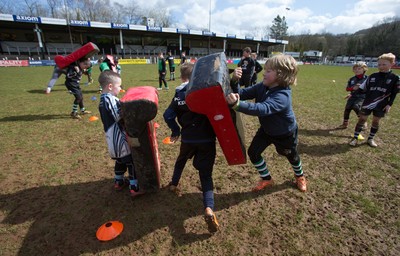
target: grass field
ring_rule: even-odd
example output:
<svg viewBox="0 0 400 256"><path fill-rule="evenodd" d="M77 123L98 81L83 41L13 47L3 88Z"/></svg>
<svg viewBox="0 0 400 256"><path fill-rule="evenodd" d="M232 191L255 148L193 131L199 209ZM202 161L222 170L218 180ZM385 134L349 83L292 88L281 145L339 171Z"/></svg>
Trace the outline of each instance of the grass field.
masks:
<svg viewBox="0 0 400 256"><path fill-rule="evenodd" d="M289 163L270 146L264 154L277 185L261 193L252 193L251 189L258 179L258 173L249 163L233 167L227 164L219 146L214 173L216 214L222 228L214 235L210 235L202 218L203 211L197 171L189 163L184 171L182 181L183 197L178 197L164 190L132 200L127 191L117 192L112 190L114 162L109 158L101 121L89 122L87 115L80 121L69 118L73 99L64 86L64 77L60 78L52 93L46 96L43 91L52 73L52 67L1 68L0 91L3 101L0 111L0 255L400 255L400 222L399 217L400 193L400 99L396 100L389 114L382 121L376 140L379 148L371 148L364 142L354 149L347 145L355 125L357 117L352 112L349 129L345 130L334 130L342 121L346 92L344 88L351 74L351 67L317 66L301 66L297 86L293 88L293 105L299 125L299 148L310 191L301 194L292 184L292 173ZM171 133L161 117L173 96L175 90L159 91L159 111L155 121L160 124L157 133L161 158L162 185L169 183L180 143L165 145L160 141ZM122 65L123 86L126 88L145 85L158 86L156 65ZM99 242L95 235L98 227L109 220L120 220L124 225L124 230L120 236L109 242ZM97 83L88 86L82 85L86 107L98 116L99 93ZM247 148L258 127L257 117L243 116ZM178 86L180 81L170 82L170 89ZM98 67L94 67L94 79L99 75ZM377 71L371 68L367 74Z"/></svg>

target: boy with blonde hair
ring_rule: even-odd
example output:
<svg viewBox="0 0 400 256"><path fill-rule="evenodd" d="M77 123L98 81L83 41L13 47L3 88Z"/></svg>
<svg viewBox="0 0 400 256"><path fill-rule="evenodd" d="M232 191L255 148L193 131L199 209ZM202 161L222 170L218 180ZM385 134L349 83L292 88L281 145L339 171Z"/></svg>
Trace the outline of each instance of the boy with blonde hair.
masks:
<svg viewBox="0 0 400 256"><path fill-rule="evenodd" d="M293 57L286 55L277 55L268 59L264 66L264 71L263 82L247 88L238 88L238 93L231 93L226 97L228 104L232 105L235 110L249 115L258 116L260 126L254 137L248 150L248 154L252 163L260 175L261 179L252 191L260 191L275 184L267 167L267 164L262 155L265 149L272 144L275 146L277 153L286 157L294 170L295 182L299 190L303 192L307 190L306 180L304 176L300 157L297 150L298 140L298 127L292 107L291 86L296 84L298 69L297 62ZM240 77L242 72L240 68L235 68L231 82L232 87L238 87L237 81ZM255 99L255 101L245 101Z"/></svg>
<svg viewBox="0 0 400 256"><path fill-rule="evenodd" d="M358 90L360 86L367 78L365 74L368 68L365 62L358 62L352 66L352 70L355 75L349 79L347 84L346 91L351 92L347 97L347 101L344 112L343 123L336 129L347 129L349 122L350 114L352 110L359 116L360 109L365 97L365 92Z"/></svg>
<svg viewBox="0 0 400 256"><path fill-rule="evenodd" d="M369 76L360 87L366 94L365 98L360 111L360 115L355 129L354 136L348 145L352 146L356 146L358 136L361 132L363 127L369 116L372 112L373 117L369 136L367 142L369 146L374 147L378 146L374 140L374 138L379 129L379 125L380 119L384 117L387 112L388 114L400 88L400 81L398 76L392 72L391 68L395 63L395 55L391 53L385 53L378 57L378 68L379 72L374 73Z"/></svg>

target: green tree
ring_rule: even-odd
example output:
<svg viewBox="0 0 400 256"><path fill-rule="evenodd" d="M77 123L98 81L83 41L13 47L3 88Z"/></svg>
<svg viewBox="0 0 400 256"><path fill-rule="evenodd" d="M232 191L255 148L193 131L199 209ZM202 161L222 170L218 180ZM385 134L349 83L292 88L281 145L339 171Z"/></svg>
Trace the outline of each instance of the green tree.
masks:
<svg viewBox="0 0 400 256"><path fill-rule="evenodd" d="M283 39L286 35L287 37L287 32L288 28L286 20L284 15L282 18L279 15L275 18L274 19L272 25L270 28L270 34L271 38L278 39Z"/></svg>

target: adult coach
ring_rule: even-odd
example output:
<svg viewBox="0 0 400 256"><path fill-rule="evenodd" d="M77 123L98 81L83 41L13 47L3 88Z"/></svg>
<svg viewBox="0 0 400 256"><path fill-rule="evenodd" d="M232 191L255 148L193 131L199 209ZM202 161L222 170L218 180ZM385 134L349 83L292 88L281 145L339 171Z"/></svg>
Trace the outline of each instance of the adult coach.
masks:
<svg viewBox="0 0 400 256"><path fill-rule="evenodd" d="M239 85L241 86L248 87L252 85L252 78L255 71L255 62L253 58L251 58L251 48L246 46L243 50L243 54L241 59L239 63L238 62L238 67L241 67L242 71L242 75L239 81Z"/></svg>

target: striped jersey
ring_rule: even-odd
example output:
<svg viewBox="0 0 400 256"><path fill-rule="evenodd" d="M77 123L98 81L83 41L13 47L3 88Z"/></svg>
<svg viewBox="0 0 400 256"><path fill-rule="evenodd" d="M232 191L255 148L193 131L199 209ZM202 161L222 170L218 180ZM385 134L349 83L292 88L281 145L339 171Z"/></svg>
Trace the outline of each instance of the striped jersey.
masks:
<svg viewBox="0 0 400 256"><path fill-rule="evenodd" d="M124 157L132 153L131 152L124 130L122 126L119 122L121 118L120 113L120 102L118 98L109 93L105 93L100 96L99 110L105 133L109 152L111 158L115 159Z"/></svg>

